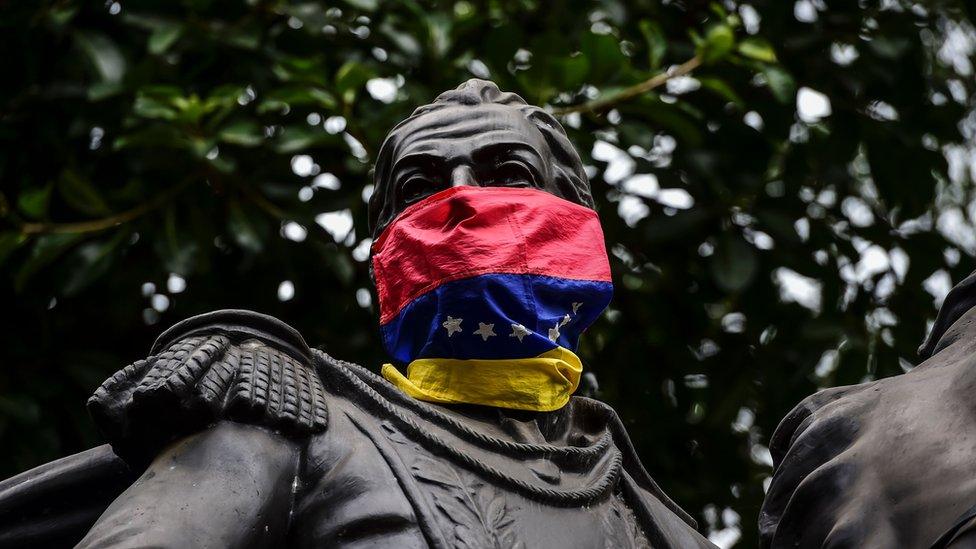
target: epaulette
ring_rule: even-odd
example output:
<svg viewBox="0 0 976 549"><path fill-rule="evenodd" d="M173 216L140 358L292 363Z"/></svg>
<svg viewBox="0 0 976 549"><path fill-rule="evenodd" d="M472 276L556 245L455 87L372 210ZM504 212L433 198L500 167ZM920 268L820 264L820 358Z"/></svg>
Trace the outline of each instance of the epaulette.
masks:
<svg viewBox="0 0 976 549"><path fill-rule="evenodd" d="M190 318L178 323L159 336L147 358L127 366L105 381L88 401L88 409L98 427L109 440L115 452L132 465L140 466L148 463L169 443L201 430L220 420L227 420L269 428L289 437L299 438L323 431L328 423L325 391L315 368L311 351L299 333L288 325L273 317L245 310L220 310Z"/></svg>

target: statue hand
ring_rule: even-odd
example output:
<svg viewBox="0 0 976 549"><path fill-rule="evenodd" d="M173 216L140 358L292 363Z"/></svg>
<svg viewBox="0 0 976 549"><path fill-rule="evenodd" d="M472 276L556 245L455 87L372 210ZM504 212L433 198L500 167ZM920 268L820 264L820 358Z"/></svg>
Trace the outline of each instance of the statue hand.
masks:
<svg viewBox="0 0 976 549"><path fill-rule="evenodd" d="M763 547L928 547L959 520L961 515L976 502L971 480L976 477L976 460L972 460L976 428L976 408L972 403L976 374L972 361L976 347L976 312L970 312L953 325L951 344L908 373L860 385L827 389L804 400L782 421L770 444L776 468L759 520Z"/></svg>

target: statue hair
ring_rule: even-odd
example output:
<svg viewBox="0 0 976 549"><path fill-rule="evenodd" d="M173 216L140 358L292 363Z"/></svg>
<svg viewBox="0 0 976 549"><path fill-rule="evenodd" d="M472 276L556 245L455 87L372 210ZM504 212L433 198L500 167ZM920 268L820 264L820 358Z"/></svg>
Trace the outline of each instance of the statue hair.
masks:
<svg viewBox="0 0 976 549"><path fill-rule="evenodd" d="M410 116L399 123L389 132L379 151L374 172L374 191L370 200L368 213L371 230L375 236L391 205L389 189L393 154L408 122L449 107L464 106L476 107L483 104L503 105L516 109L538 129L547 144L553 160L552 171L554 180L567 192L567 196L576 196L577 202L593 209L594 205L589 185L580 157L559 122L551 115L539 107L530 105L516 93L502 92L494 82L478 79L470 79L455 89L440 94L432 103L418 107Z"/></svg>

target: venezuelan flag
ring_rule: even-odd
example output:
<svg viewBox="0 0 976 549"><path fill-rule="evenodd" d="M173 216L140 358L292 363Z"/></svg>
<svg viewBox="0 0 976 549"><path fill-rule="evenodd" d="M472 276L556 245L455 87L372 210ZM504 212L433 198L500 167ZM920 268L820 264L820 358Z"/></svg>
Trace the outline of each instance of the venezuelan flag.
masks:
<svg viewBox="0 0 976 549"><path fill-rule="evenodd" d="M575 353L579 336L604 310L613 294L609 266L599 219L594 211L537 189L459 187L442 191L406 209L373 244L373 268L379 296L382 340L395 362L407 366L407 377L388 364L383 375L416 398L440 402L464 402L523 409L550 410L563 406L577 386L582 367Z"/></svg>

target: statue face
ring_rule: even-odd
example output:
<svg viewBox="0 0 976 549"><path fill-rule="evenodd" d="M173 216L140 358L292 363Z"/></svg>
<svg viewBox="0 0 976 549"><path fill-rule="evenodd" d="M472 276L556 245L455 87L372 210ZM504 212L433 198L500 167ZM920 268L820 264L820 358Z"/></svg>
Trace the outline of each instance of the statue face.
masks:
<svg viewBox="0 0 976 549"><path fill-rule="evenodd" d="M402 138L397 144L391 159L390 179L382 199L390 206L379 221L380 227L385 226L409 205L442 190L455 186L502 186L538 188L579 204L579 195L567 196L553 176L551 151L540 131L518 110L505 105L482 104L475 106L451 106L428 113L407 122L400 130Z"/></svg>

